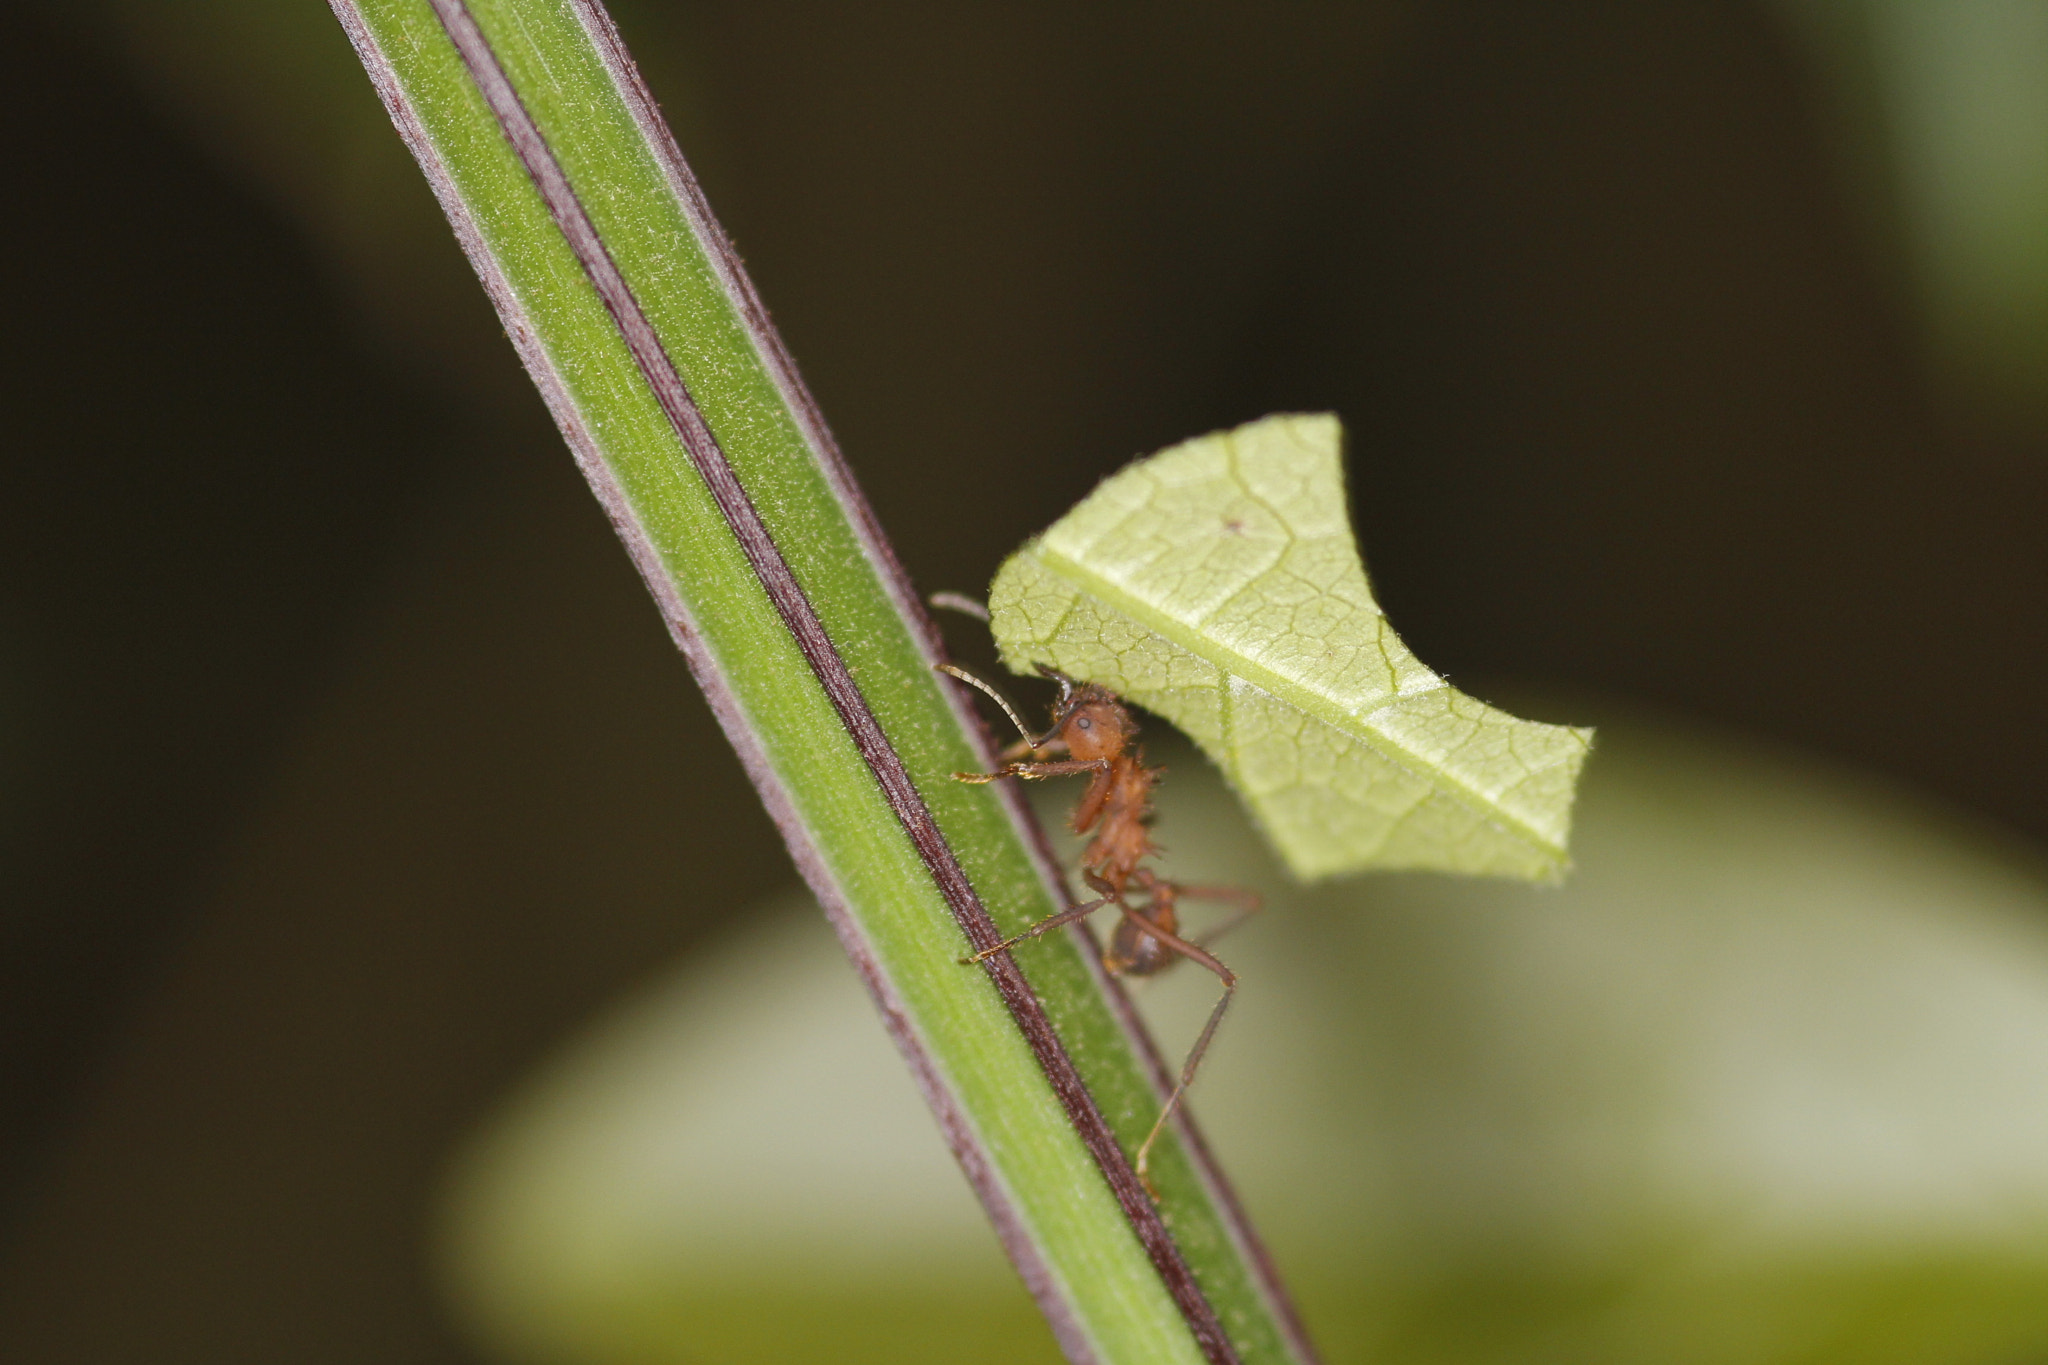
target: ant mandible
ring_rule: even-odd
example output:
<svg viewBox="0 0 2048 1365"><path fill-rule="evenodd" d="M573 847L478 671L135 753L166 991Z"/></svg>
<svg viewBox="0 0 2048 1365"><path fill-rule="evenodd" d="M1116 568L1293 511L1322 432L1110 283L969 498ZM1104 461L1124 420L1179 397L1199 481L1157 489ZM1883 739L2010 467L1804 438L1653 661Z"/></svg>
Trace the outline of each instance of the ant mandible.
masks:
<svg viewBox="0 0 2048 1365"><path fill-rule="evenodd" d="M963 961L975 964L1113 904L1122 915L1101 957L1111 975L1152 977L1184 957L1216 974L1224 989L1182 1066L1178 1081L1135 1157L1135 1170L1150 1190L1147 1168L1150 1151L1184 1096L1233 998L1238 977L1201 944L1180 936L1177 902L1184 898L1232 903L1237 911L1206 936L1212 940L1261 908L1257 894L1240 888L1188 886L1165 879L1143 864L1159 852L1150 839L1151 793L1165 770L1147 766L1134 741L1138 728L1125 704L1112 691L1041 666L1039 672L1059 685L1049 728L1034 737L1005 697L979 678L949 664L939 669L987 694L1003 709L1023 737L1000 754L1005 763L992 773L954 773L960 782L985 783L1007 778L1035 780L1090 773L1092 781L1069 818L1075 834L1095 834L1079 860L1082 879L1099 897L1064 910ZM1064 751L1066 759L1045 760L1039 755Z"/></svg>

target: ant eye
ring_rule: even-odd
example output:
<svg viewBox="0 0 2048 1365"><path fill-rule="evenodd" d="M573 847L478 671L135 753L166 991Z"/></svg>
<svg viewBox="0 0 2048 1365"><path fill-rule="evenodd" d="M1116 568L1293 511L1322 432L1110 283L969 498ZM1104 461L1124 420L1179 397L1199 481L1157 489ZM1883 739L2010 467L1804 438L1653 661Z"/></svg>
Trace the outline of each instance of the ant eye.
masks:
<svg viewBox="0 0 2048 1365"><path fill-rule="evenodd" d="M1084 730L1092 729L1092 720L1084 716L1077 720L1077 727Z"/></svg>

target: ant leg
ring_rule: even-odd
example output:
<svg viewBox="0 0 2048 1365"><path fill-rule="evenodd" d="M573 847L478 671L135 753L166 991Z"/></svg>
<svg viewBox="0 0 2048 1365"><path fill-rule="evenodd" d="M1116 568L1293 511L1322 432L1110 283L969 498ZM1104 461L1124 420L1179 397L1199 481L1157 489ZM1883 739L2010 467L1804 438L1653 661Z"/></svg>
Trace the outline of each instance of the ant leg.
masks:
<svg viewBox="0 0 2048 1365"><path fill-rule="evenodd" d="M1007 764L1029 757L1034 761L1041 761L1040 755L1067 753L1067 746L1063 740L1053 739L1039 745L1027 736L1011 743L998 752L999 760Z"/></svg>
<svg viewBox="0 0 2048 1365"><path fill-rule="evenodd" d="M1202 1030L1184 1062L1178 1082L1149 1133L1137 1151L1134 1163L1136 1172L1150 1191L1151 1187L1147 1173L1149 1153L1168 1121L1180 1104L1233 999L1238 981L1237 975L1210 953L1155 924L1126 905L1124 913L1138 928L1173 951L1213 972L1223 984L1224 993L1213 1008Z"/></svg>
<svg viewBox="0 0 2048 1365"><path fill-rule="evenodd" d="M1084 761L1072 760L1045 762L1024 762L1008 763L991 773L967 773L957 772L952 775L956 780L973 784L982 784L1008 777L1036 780L1104 771L1110 766L1106 759Z"/></svg>
<svg viewBox="0 0 2048 1365"><path fill-rule="evenodd" d="M1181 886L1174 888L1180 898L1208 901L1233 905L1233 911L1193 942L1205 947L1240 925L1246 920L1262 911L1264 902L1258 893L1245 888L1220 886Z"/></svg>
<svg viewBox="0 0 2048 1365"><path fill-rule="evenodd" d="M995 955L1006 951L1021 943L1040 936L1052 930L1081 919L1110 902L1107 897L1079 905L1057 913L1042 920L1016 935L994 946L959 960L964 966L978 964Z"/></svg>
<svg viewBox="0 0 2048 1365"><path fill-rule="evenodd" d="M1083 879L1090 888L1096 890L1107 900L1120 900L1121 894L1115 885L1097 872L1083 868L1082 873Z"/></svg>

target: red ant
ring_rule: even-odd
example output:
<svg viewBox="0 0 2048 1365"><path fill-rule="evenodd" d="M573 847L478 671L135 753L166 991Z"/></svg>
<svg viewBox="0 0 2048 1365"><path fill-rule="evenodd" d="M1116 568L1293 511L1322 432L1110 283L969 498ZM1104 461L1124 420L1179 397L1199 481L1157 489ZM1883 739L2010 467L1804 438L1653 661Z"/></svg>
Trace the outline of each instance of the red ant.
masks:
<svg viewBox="0 0 2048 1365"><path fill-rule="evenodd" d="M1180 937L1177 902L1183 898L1235 903L1238 911L1207 936L1211 940L1260 909L1257 894L1238 888L1188 886L1165 879L1142 864L1159 851L1150 839L1151 794L1165 770L1149 767L1133 741L1138 729L1125 704L1107 688L1077 681L1041 665L1039 672L1060 686L1048 729L1034 737L1007 700L982 680L949 664L940 669L982 691L999 704L1024 738L1003 751L1004 765L992 773L954 773L957 780L978 784L1011 777L1030 780L1091 773L1093 779L1069 819L1074 833L1095 835L1079 860L1081 876L1099 898L1068 908L963 961L973 964L1114 904L1122 915L1101 958L1110 975L1151 977L1185 957L1216 973L1224 989L1183 1065L1178 1082L1135 1157L1135 1170L1145 1183L1149 1152L1190 1085L1234 995L1238 977L1200 944ZM1038 756L1062 751L1069 757L1047 761ZM1127 896L1133 889L1143 897L1136 905Z"/></svg>

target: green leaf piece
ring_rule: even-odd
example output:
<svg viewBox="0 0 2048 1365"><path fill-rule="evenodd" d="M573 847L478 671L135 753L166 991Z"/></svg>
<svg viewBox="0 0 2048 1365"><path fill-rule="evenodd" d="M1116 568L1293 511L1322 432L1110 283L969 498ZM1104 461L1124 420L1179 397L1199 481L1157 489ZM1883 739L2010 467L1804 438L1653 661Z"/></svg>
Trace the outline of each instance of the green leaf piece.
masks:
<svg viewBox="0 0 2048 1365"><path fill-rule="evenodd" d="M1182 443L1126 467L1003 565L990 591L992 627L1006 664L1020 674L1041 665L1109 688L1184 730L1219 765L1297 877L1308 879L1371 869L1421 869L1555 881L1566 871L1571 806L1592 730L1521 720L1460 693L1415 658L1396 636L1374 599L1346 514L1339 421L1329 414L1279 415Z"/></svg>

